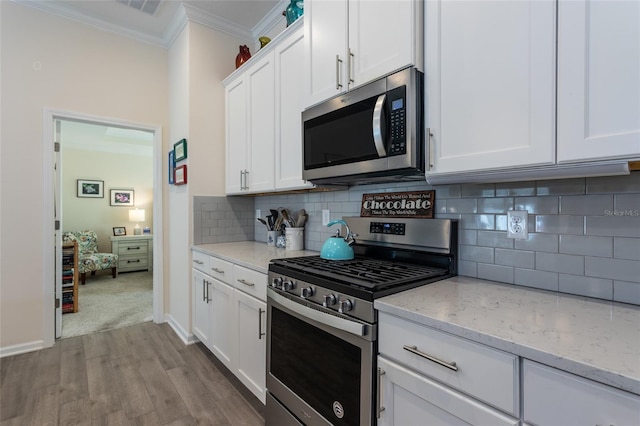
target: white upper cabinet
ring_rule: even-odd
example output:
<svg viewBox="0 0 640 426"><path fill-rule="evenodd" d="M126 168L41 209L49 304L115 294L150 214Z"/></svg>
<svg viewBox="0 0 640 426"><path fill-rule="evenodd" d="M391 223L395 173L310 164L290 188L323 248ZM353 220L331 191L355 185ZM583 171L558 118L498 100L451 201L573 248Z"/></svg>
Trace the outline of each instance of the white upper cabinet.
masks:
<svg viewBox="0 0 640 426"><path fill-rule="evenodd" d="M609 159L631 157L640 157L640 1L560 1L558 12L558 123L557 128L558 162L570 162L578 160Z"/></svg>
<svg viewBox="0 0 640 426"><path fill-rule="evenodd" d="M551 164L555 163L555 32L556 18L554 1L533 1L512 2L472 1L425 1L425 48L426 126L431 130L429 163L433 165L428 174L439 174Z"/></svg>
<svg viewBox="0 0 640 426"><path fill-rule="evenodd" d="M319 0L306 0L305 5L305 44L307 59L307 67L306 106L310 106L413 64L422 70L423 32L423 2L418 0L396 0L392 1L350 0L335 1Z"/></svg>
<svg viewBox="0 0 640 426"><path fill-rule="evenodd" d="M304 56L304 29L301 27L275 48L275 67L276 81L275 90L278 95L276 99L275 119L276 124L275 165L275 190L310 188L312 184L302 179L302 120L301 116L304 106L303 88L306 79L303 60Z"/></svg>
<svg viewBox="0 0 640 426"><path fill-rule="evenodd" d="M226 192L229 194L240 193L244 185L244 178L247 167L247 128L246 124L247 114L247 94L246 89L247 85L244 78L239 78L230 83L225 89L226 125L225 129L226 149Z"/></svg>

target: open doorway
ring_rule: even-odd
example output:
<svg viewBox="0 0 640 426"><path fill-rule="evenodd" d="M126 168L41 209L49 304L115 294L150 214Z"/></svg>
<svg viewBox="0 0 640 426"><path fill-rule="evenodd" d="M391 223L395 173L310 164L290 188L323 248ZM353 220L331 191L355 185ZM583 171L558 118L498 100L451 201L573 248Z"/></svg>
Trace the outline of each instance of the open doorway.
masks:
<svg viewBox="0 0 640 426"><path fill-rule="evenodd" d="M155 323L163 322L163 269L158 267L162 258L162 169L162 136L160 127L144 125L105 118L60 111L44 110L43 141L46 148L50 149L58 143L60 152L64 150L65 130L63 123L73 126L86 125L107 134L110 141L108 148L94 146L91 150L103 153L99 159L92 158L93 166L89 170L96 173L100 172L99 164L110 155L118 158L133 157L131 150L140 149L129 146L122 139L127 132L132 131L142 137L151 139L146 148L151 164L151 190L141 190L142 201L147 198L148 211L140 229L148 227L151 238L149 242L149 260L151 272L141 271L130 271L128 280L135 274L149 274L152 284L152 318ZM65 173L64 151L44 160L43 165L51 191L45 191L44 208L52 212L51 220L44 223L45 243L45 252L50 253L45 259L44 269L45 277L55 278L44 281L44 292L56 300L56 278L60 269L57 254L61 252L62 233L67 230L63 218L56 216L56 211L62 213L64 209L63 194L69 188L62 188L63 180L60 175ZM123 227L132 235L135 224L130 222L128 210L135 208L135 198L132 205L112 205L112 189L127 191L135 197L135 183L133 188L116 182L112 185L105 181L103 202L110 208L123 210L113 219L106 220L91 208L83 209L81 216L98 216L95 227L102 229L99 244L102 250L111 252L113 227ZM45 333L44 345L51 346L56 338L56 322L62 323L61 307L55 308L55 303L45 304L43 322ZM75 223L67 226L81 228L91 227L82 223L83 218L76 218ZM110 165L116 175L111 175L110 180L119 173L124 174L121 165ZM102 278L99 272L93 278L90 273L86 275L86 283ZM68 139L69 148L78 143ZM112 220L119 220L118 224L106 223ZM75 191L71 191L73 197L80 198ZM77 191L77 178L72 188ZM84 137L80 144L88 142L88 138ZM56 221L61 219L63 223L56 225ZM68 161L74 154L68 154ZM104 140L96 145L105 144ZM82 311L82 299L79 304ZM107 224L109 231L104 231ZM110 149L115 152L106 153Z"/></svg>
<svg viewBox="0 0 640 426"><path fill-rule="evenodd" d="M78 283L66 275L62 284L62 309L60 337L66 338L133 325L152 320L153 265L152 260L153 236L151 225L153 221L153 132L71 120L60 120L59 145L60 194L61 200L60 219L63 243L78 241L80 251ZM97 249L97 253L89 256L85 250Z"/></svg>

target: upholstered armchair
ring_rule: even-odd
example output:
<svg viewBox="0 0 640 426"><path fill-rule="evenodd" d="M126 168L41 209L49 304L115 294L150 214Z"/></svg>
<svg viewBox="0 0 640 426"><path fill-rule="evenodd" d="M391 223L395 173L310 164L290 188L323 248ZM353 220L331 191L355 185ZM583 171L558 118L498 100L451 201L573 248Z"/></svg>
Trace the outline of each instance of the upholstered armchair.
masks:
<svg viewBox="0 0 640 426"><path fill-rule="evenodd" d="M69 232L64 232L62 236L63 243L77 241L78 243L78 271L80 275L80 281L84 286L86 279L86 273L91 271L91 275L95 275L95 272L99 270L111 269L113 279L117 276L118 255L110 253L98 253L98 247L97 234L92 230Z"/></svg>

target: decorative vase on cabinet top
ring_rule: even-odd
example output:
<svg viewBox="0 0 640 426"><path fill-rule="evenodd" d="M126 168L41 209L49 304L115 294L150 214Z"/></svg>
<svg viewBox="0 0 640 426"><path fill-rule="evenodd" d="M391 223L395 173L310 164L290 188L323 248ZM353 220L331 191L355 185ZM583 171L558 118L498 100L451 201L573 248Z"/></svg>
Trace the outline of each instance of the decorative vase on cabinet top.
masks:
<svg viewBox="0 0 640 426"><path fill-rule="evenodd" d="M290 0L290 4L286 7L285 13L287 24L287 26L291 25L295 21L301 16L302 16L304 11L304 7L303 0Z"/></svg>
<svg viewBox="0 0 640 426"><path fill-rule="evenodd" d="M236 66L236 70L238 68L250 58L251 58L251 55L249 49L246 45L240 45L239 48L239 52L236 58L235 62Z"/></svg>
<svg viewBox="0 0 640 426"><path fill-rule="evenodd" d="M262 48L268 44L271 40L269 37L263 36L258 39L260 43L260 48Z"/></svg>

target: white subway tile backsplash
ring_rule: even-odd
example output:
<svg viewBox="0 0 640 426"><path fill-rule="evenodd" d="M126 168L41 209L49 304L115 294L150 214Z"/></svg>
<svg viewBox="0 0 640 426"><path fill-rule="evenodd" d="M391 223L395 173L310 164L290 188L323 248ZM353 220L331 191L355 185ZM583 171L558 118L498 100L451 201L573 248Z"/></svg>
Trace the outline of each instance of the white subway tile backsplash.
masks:
<svg viewBox="0 0 640 426"><path fill-rule="evenodd" d="M586 236L570 235L560 235L560 253L605 257L613 257L613 238L609 237Z"/></svg>
<svg viewBox="0 0 640 426"><path fill-rule="evenodd" d="M435 218L459 219L459 253L458 274L465 276L478 277L548 290L567 292L640 305L640 210L640 172L634 172L629 176L586 178L491 184L474 184L431 186L424 182L417 182L355 186L348 190L269 195L254 197L220 197L194 196L194 243L200 244L247 239L267 242L265 228L254 219L255 209L261 209L265 217L271 208L285 207L294 212L304 207L310 216L305 231L305 249L319 250L325 239L333 235L335 229L321 225L322 210L330 208L332 219L359 215L362 195L368 193L399 191L436 190ZM529 236L527 240L506 239L506 211L524 209L529 211ZM231 220L231 224L222 227L222 220Z"/></svg>
<svg viewBox="0 0 640 426"><path fill-rule="evenodd" d="M579 256L536 252L535 268L539 270L579 275L584 275L584 256Z"/></svg>
<svg viewBox="0 0 640 426"><path fill-rule="evenodd" d="M575 275L559 274L559 290L560 292L573 294L610 300L613 298L613 284L612 280L589 277Z"/></svg>
<svg viewBox="0 0 640 426"><path fill-rule="evenodd" d="M559 283L558 273L528 269L515 268L514 284L546 290L555 291L559 290Z"/></svg>
<svg viewBox="0 0 640 426"><path fill-rule="evenodd" d="M640 283L640 261L594 257L585 257L585 268L584 275L592 277L607 278L617 280Z"/></svg>
<svg viewBox="0 0 640 426"><path fill-rule="evenodd" d="M613 209L613 194L605 194L603 195L586 195L564 196L560 196L560 213L563 215L601 216L605 214L605 211Z"/></svg>

